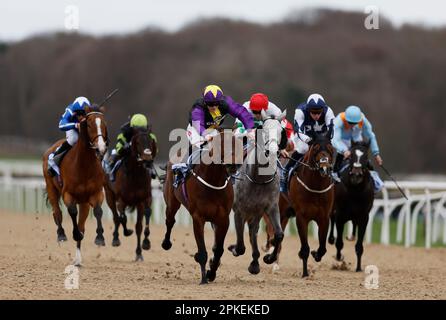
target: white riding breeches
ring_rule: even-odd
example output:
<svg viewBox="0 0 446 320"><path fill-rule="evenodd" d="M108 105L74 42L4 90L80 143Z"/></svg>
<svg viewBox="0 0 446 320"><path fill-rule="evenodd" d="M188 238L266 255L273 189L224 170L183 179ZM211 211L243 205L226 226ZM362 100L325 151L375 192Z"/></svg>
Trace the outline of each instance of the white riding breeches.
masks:
<svg viewBox="0 0 446 320"><path fill-rule="evenodd" d="M74 146L78 140L78 134L77 130L73 129L66 131L66 139L68 143L72 146Z"/></svg>

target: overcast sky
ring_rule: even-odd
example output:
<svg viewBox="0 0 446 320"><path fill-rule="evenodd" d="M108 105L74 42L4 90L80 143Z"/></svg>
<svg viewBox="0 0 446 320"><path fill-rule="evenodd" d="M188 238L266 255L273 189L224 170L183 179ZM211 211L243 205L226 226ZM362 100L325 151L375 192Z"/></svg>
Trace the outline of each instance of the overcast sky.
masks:
<svg viewBox="0 0 446 320"><path fill-rule="evenodd" d="M76 5L79 9L79 31L96 35L134 32L149 26L155 26L168 31L176 31L189 22L201 17L227 17L262 23L268 23L279 21L293 10L317 7L322 7L351 10L363 12L367 6L374 5L378 7L381 14L389 18L394 24L399 25L406 22L426 25L434 27L446 25L446 1L440 0L407 1L401 0L268 0L224 0L218 1L190 0L53 0L27 1L23 0L0 0L0 40L20 40L34 34L51 31L64 30L67 14L65 10L68 5Z"/></svg>

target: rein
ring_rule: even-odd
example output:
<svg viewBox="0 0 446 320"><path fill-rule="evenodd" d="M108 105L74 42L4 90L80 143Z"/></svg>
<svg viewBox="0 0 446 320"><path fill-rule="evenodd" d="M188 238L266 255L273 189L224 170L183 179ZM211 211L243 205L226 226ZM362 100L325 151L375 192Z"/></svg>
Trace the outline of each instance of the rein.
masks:
<svg viewBox="0 0 446 320"><path fill-rule="evenodd" d="M193 176L197 178L198 182L199 181L204 185L212 189L217 190L222 190L226 188L230 179L230 176L228 176L223 186L215 186L207 182L201 177L194 172L193 169L191 171Z"/></svg>

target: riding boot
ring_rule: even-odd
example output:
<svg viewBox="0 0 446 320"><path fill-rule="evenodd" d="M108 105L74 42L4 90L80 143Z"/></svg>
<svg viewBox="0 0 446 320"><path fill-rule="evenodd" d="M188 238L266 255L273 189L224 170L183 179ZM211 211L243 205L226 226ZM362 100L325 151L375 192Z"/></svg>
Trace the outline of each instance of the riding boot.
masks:
<svg viewBox="0 0 446 320"><path fill-rule="evenodd" d="M115 168L116 164L121 158L121 156L117 153L111 155L108 166L108 170L107 175L108 173L110 177L110 181L114 182L115 180Z"/></svg>
<svg viewBox="0 0 446 320"><path fill-rule="evenodd" d="M333 168L332 177L336 182L340 182L339 172L341 169L342 163L344 159L344 157L342 153L338 153L336 156L336 158L335 163Z"/></svg>
<svg viewBox="0 0 446 320"><path fill-rule="evenodd" d="M72 147L68 142L69 141L64 141L64 143L51 155L50 156L48 162L48 174L51 176L55 176L58 174L53 167L55 167L59 168L61 162L64 156Z"/></svg>
<svg viewBox="0 0 446 320"><path fill-rule="evenodd" d="M281 172L280 183L280 192L287 193L288 191L288 176L291 169L295 166L297 162L300 158L300 154L296 151L291 155L291 157L284 168Z"/></svg>

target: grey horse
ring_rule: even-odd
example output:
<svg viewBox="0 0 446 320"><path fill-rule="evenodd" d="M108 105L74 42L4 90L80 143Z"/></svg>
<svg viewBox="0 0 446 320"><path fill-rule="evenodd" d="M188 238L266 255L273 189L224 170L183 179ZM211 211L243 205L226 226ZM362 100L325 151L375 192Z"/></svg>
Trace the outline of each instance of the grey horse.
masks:
<svg viewBox="0 0 446 320"><path fill-rule="evenodd" d="M274 231L274 238L273 242L274 248L273 252L265 255L263 259L265 263L271 264L277 260L277 249L283 238L284 234L280 222L280 214L278 205L279 197L279 175L277 172L277 162L282 130L281 121L286 115L286 109L283 113L276 117L267 115L266 111L262 111L263 130L257 130L257 147L248 148L247 156L239 171L240 178L235 182L235 197L233 206L234 216L237 238L237 243L228 247L228 250L232 252L234 256L244 255L245 249L243 237L245 223L248 223L250 241L252 248L252 261L247 270L252 274L258 274L260 270L258 259L261 256L258 248L257 237L260 221L264 213L268 215L273 225Z"/></svg>

